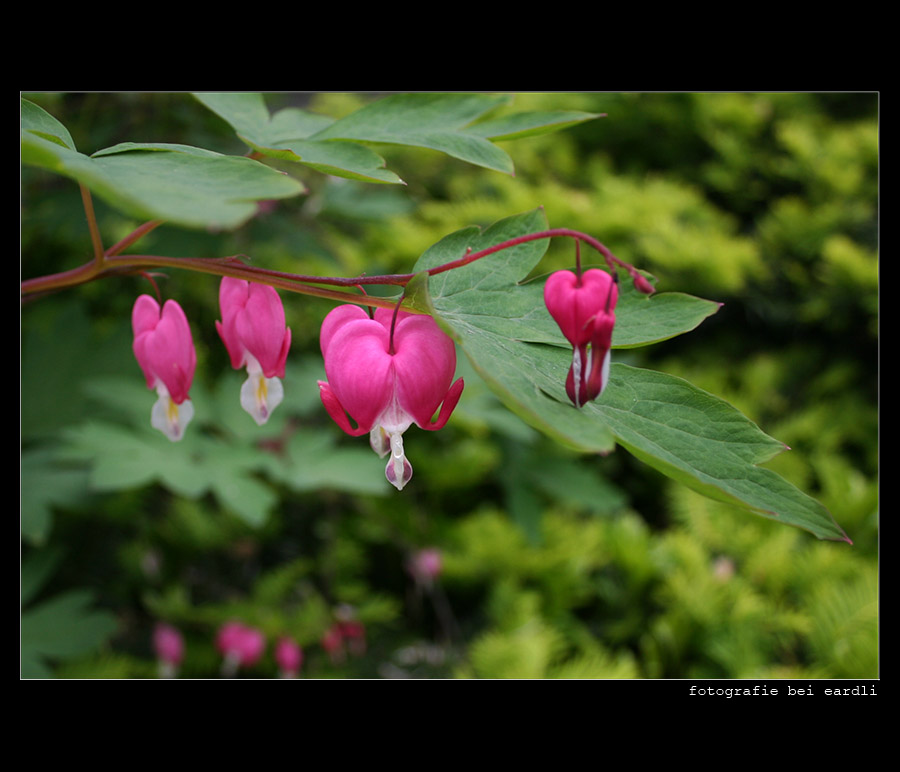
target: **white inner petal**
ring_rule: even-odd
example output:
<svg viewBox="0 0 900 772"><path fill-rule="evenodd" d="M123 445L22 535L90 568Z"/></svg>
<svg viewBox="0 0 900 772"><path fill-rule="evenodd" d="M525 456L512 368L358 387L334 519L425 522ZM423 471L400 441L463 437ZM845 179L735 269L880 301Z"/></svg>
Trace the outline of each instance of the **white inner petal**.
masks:
<svg viewBox="0 0 900 772"><path fill-rule="evenodd" d="M389 452L391 448L389 436L380 425L376 425L370 432L370 445L379 457L382 458Z"/></svg>
<svg viewBox="0 0 900 772"><path fill-rule="evenodd" d="M151 413L151 426L164 434L173 442L182 440L184 431L194 415L194 409L192 403L189 399L178 405L172 401L166 387L161 383L157 383L158 400L154 403Z"/></svg>
<svg viewBox="0 0 900 772"><path fill-rule="evenodd" d="M261 371L255 372L251 371L247 379L242 386L240 396L240 402L243 409L251 415L259 426L266 423L274 409L282 402L284 396L283 385L278 377L265 378Z"/></svg>
<svg viewBox="0 0 900 772"><path fill-rule="evenodd" d="M583 403L583 398L581 393L582 373L582 364L581 351L576 345L573 350L573 361L572 368L574 389L576 397L576 405L580 407Z"/></svg>
<svg viewBox="0 0 900 772"><path fill-rule="evenodd" d="M376 426L381 426L390 435L396 434L401 434L407 430L413 422L414 418L400 406L395 389L390 402L376 421Z"/></svg>
<svg viewBox="0 0 900 772"><path fill-rule="evenodd" d="M611 351L607 349L602 366L601 373L601 387L600 392L602 393L608 383L611 359Z"/></svg>

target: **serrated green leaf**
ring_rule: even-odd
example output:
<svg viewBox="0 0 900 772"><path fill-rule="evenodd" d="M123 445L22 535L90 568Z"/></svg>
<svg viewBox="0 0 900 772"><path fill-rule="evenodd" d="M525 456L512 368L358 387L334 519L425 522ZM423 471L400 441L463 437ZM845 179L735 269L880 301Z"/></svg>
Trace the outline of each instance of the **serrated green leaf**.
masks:
<svg viewBox="0 0 900 772"><path fill-rule="evenodd" d="M769 470L756 466L784 449L783 444L769 437L732 406L676 377L614 364L607 387L599 399L578 410L569 401L564 386L572 355L560 333L549 328L539 284L517 284L536 266L546 247L545 239L520 244L454 270L414 282L410 296L418 309L431 312L462 348L476 370L507 407L529 423L565 445L582 451L606 453L617 443L661 472L711 497L748 508L757 513L808 530L820 538L847 539L823 506ZM614 345L641 345L691 329L716 308L716 304L684 296L671 296L663 302L643 299L637 292L623 292L616 314L627 322L625 333L614 332ZM427 251L414 267L420 272L509 239L546 229L543 213L538 210L502 220L482 233L474 227L452 234Z"/></svg>

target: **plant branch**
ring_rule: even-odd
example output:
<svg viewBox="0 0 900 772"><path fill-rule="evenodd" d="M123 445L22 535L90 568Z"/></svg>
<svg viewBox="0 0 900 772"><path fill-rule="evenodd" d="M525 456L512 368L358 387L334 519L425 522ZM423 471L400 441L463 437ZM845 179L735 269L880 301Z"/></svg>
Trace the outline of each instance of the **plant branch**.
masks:
<svg viewBox="0 0 900 772"><path fill-rule="evenodd" d="M151 221L142 225L92 262L68 271L23 281L21 285L22 296L28 296L72 286L116 274L138 273L148 268L175 268L223 276L229 276L272 286L287 291L373 307L393 308L397 300L328 289L319 285L344 288L348 290L366 285L382 285L403 287L414 277L414 273L349 277L322 277L287 273L245 265L239 255L221 258L171 257L148 255L119 255L120 252L159 225L159 221ZM527 242L558 237L570 237L587 244L602 254L614 275L616 265L623 267L633 276L639 275L634 267L616 258L607 247L589 235L569 229L551 229L523 235L475 252L468 250L464 256L427 270L429 276L462 267L497 252ZM88 208L93 235L96 225ZM95 250L99 242L99 233L95 242ZM88 195L86 209L91 204Z"/></svg>

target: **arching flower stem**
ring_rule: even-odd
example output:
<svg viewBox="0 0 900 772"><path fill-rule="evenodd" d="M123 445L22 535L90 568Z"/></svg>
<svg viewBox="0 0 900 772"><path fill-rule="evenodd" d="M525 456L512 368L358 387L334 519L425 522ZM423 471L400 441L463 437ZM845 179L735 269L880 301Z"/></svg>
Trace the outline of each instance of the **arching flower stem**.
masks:
<svg viewBox="0 0 900 772"><path fill-rule="evenodd" d="M173 257L149 255L123 255L119 254L159 225L161 221L148 221L106 251L102 249L90 199L87 194L85 204L96 258L85 265L67 271L26 280L21 283L21 296L32 296L73 286L109 276L144 272L148 268L176 268L222 276L229 276L269 285L282 290L371 307L394 308L397 299L366 295L362 296L326 287L351 289L367 285L405 286L413 277L414 273L348 277L325 277L287 273L245 265L240 255L217 258ZM573 238L576 242L577 274L580 278L580 245L583 241L602 255L614 276L618 266L627 271L642 292L653 292L652 288L633 266L619 259L602 243L588 234L565 228L557 228L522 235L474 252L469 248L464 256L427 270L428 275L435 275L467 265L495 253L527 242L558 237Z"/></svg>

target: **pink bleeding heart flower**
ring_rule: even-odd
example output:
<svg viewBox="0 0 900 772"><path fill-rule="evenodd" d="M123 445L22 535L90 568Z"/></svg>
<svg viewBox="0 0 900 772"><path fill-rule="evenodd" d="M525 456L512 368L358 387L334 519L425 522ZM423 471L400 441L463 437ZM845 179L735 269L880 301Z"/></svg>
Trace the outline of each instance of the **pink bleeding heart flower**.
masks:
<svg viewBox="0 0 900 772"><path fill-rule="evenodd" d="M573 345L573 361L567 377L566 390L571 401L579 408L600 395L608 382L612 336L615 320L614 310L618 297L616 280L607 272L596 269L590 269L579 276L568 270L556 272L549 277L544 288L545 304L566 338Z"/></svg>
<svg viewBox="0 0 900 772"><path fill-rule="evenodd" d="M278 640L275 650L275 659L278 665L282 677L287 678L296 678L299 673L303 660L303 652L300 646L293 640L287 637L283 637Z"/></svg>
<svg viewBox="0 0 900 772"><path fill-rule="evenodd" d="M248 667L254 665L262 656L265 650L266 643L264 635L260 630L245 625L236 621L231 621L222 626L217 635L216 646L224 658L223 671L228 675L233 675L239 667Z"/></svg>
<svg viewBox="0 0 900 772"><path fill-rule="evenodd" d="M168 624L160 622L155 626L153 634L153 645L159 664L160 675L165 678L171 678L175 676L184 656L184 640L178 629Z"/></svg>
<svg viewBox="0 0 900 772"><path fill-rule="evenodd" d="M158 396L151 413L151 425L162 432L172 441L180 440L194 413L192 404L188 397L196 365L196 354L189 325L181 306L174 300L167 300L161 311L157 301L148 295L141 295L133 305L132 324L134 336L133 351L146 379L148 388L156 389Z"/></svg>
<svg viewBox="0 0 900 772"><path fill-rule="evenodd" d="M430 316L398 312L394 321L391 310L378 309L373 320L358 306L344 305L333 309L324 320L320 334L320 341L328 382L319 382L321 400L328 413L345 432L355 437L369 432L371 446L381 457L392 454L385 471L387 479L400 491L411 478L413 468L405 456L402 435L413 422L422 429L433 431L444 427L456 405L465 386L462 378L451 384L455 372L456 356L454 344ZM432 423L432 416L440 406L439 417ZM356 421L357 427L351 425L347 413Z"/></svg>
<svg viewBox="0 0 900 772"><path fill-rule="evenodd" d="M228 351L234 369L246 368L248 377L241 390L241 405L259 425L266 423L271 413L283 399L283 387L280 379L284 377L286 360L291 342L291 330L286 328L283 304L275 289L269 286L224 276L221 282L219 296L222 321L216 321L216 328Z"/></svg>

